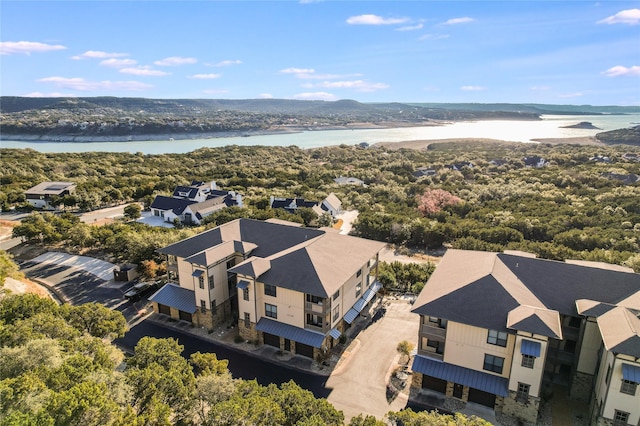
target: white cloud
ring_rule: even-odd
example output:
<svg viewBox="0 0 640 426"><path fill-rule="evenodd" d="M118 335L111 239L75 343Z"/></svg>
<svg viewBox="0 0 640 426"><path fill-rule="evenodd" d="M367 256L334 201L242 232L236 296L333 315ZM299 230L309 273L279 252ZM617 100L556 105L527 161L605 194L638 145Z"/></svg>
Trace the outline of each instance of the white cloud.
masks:
<svg viewBox="0 0 640 426"><path fill-rule="evenodd" d="M112 53L100 51L87 51L80 55L72 56L72 59L76 60L87 59L96 59L117 58L130 56L125 53Z"/></svg>
<svg viewBox="0 0 640 426"><path fill-rule="evenodd" d="M0 55L21 54L29 55L32 53L37 53L61 50L67 49L67 47L60 45L54 45L37 42L21 41L16 42L0 42Z"/></svg>
<svg viewBox="0 0 640 426"><path fill-rule="evenodd" d="M24 97L77 97L77 95L69 93L53 92L46 93L38 92L33 92L22 95Z"/></svg>
<svg viewBox="0 0 640 426"><path fill-rule="evenodd" d="M337 100L336 96L330 93L324 92L307 92L305 93L300 93L293 96L294 99L307 100Z"/></svg>
<svg viewBox="0 0 640 426"><path fill-rule="evenodd" d="M124 68L119 70L120 73L127 74L142 76L164 76L171 74L164 71L151 69L148 67L138 67L136 68Z"/></svg>
<svg viewBox="0 0 640 426"><path fill-rule="evenodd" d="M280 70L279 73L284 74L311 74L315 73L315 70L313 69L298 68L290 67L292 68L288 68Z"/></svg>
<svg viewBox="0 0 640 426"><path fill-rule="evenodd" d="M466 85L468 86L464 86L460 87L460 90L465 91L482 91L486 90L486 87L480 86Z"/></svg>
<svg viewBox="0 0 640 426"><path fill-rule="evenodd" d="M630 76L640 76L640 66L633 66L629 67L621 66L614 66L601 73L607 77Z"/></svg>
<svg viewBox="0 0 640 426"><path fill-rule="evenodd" d="M188 78L195 79L215 79L220 78L222 74L217 74L212 73L208 74L196 74L189 76L188 77Z"/></svg>
<svg viewBox="0 0 640 426"><path fill-rule="evenodd" d="M224 67L229 66L242 64L242 61L240 60L224 60L215 64L214 66L219 67Z"/></svg>
<svg viewBox="0 0 640 426"><path fill-rule="evenodd" d="M435 40L446 39L450 37L448 34L424 34L418 38L419 41L430 40Z"/></svg>
<svg viewBox="0 0 640 426"><path fill-rule="evenodd" d="M318 84L317 87L321 87L331 89L341 88L352 89L363 92L371 92L379 90L388 88L389 85L382 83L371 83L361 80L356 80L352 81L340 81L330 82L326 81Z"/></svg>
<svg viewBox="0 0 640 426"><path fill-rule="evenodd" d="M422 29L424 25L421 23L419 23L419 24L411 26L405 26L397 28L396 31L413 31Z"/></svg>
<svg viewBox="0 0 640 426"><path fill-rule="evenodd" d="M623 24L636 25L640 23L640 9L627 9L629 10L624 10L597 22L599 24Z"/></svg>
<svg viewBox="0 0 640 426"><path fill-rule="evenodd" d="M476 21L473 18L469 17L459 17L461 18L456 18L450 19L443 23L445 25L452 25L468 23Z"/></svg>
<svg viewBox="0 0 640 426"><path fill-rule="evenodd" d="M546 91L551 90L551 87L547 86L534 86L530 87L530 90L535 91Z"/></svg>
<svg viewBox="0 0 640 426"><path fill-rule="evenodd" d="M262 93L258 95L259 100L260 99L272 99L275 97L272 94L268 93Z"/></svg>
<svg viewBox="0 0 640 426"><path fill-rule="evenodd" d="M132 59L120 59L113 58L109 59L106 59L100 62L99 65L114 68L122 68L131 67L137 64L137 61Z"/></svg>
<svg viewBox="0 0 640 426"><path fill-rule="evenodd" d="M575 93L562 94L557 97L564 99L571 98L575 98L583 96L583 93L579 92L575 92Z"/></svg>
<svg viewBox="0 0 640 426"><path fill-rule="evenodd" d="M116 90L135 91L139 91L151 88L154 86L148 84L135 81L88 81L83 78L66 78L64 77L54 76L37 80L38 82L51 83L61 88L83 91L111 91Z"/></svg>
<svg viewBox="0 0 640 426"><path fill-rule="evenodd" d="M160 66L177 66L187 64L192 64L197 63L197 59L192 57L168 57L161 60L155 61L154 64Z"/></svg>
<svg viewBox="0 0 640 426"><path fill-rule="evenodd" d="M365 14L356 16L349 17L346 21L347 23L353 25L391 25L402 24L407 22L410 20L407 18L385 18L377 15L369 14Z"/></svg>

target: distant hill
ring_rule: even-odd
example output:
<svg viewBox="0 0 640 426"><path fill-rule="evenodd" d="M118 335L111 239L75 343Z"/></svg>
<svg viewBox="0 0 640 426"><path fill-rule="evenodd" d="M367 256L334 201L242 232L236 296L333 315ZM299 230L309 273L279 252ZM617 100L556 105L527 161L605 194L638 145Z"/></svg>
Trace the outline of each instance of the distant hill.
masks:
<svg viewBox="0 0 640 426"><path fill-rule="evenodd" d="M625 129L619 129L605 132L597 133L596 137L599 141L609 145L618 144L625 144L629 145L640 146L640 125Z"/></svg>
<svg viewBox="0 0 640 426"><path fill-rule="evenodd" d="M640 113L640 107L634 106L603 106L581 105L526 104L494 103L418 103L413 105L429 108L439 108L449 110L482 111L528 112L529 113L552 115L590 115L613 114L636 114Z"/></svg>

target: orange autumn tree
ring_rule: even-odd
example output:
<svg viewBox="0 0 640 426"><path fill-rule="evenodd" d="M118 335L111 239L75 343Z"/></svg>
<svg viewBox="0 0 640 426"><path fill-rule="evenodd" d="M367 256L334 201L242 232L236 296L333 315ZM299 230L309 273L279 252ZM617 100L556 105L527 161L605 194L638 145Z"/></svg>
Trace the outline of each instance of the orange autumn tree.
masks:
<svg viewBox="0 0 640 426"><path fill-rule="evenodd" d="M429 216L439 212L446 206L458 204L462 201L460 198L443 189L427 189L423 194L417 197L418 207L419 211L425 216Z"/></svg>

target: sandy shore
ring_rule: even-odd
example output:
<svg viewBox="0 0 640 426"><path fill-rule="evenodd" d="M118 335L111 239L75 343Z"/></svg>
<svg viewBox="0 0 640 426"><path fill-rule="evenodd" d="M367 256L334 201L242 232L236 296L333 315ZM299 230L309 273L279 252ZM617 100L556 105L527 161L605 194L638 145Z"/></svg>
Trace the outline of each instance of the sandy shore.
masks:
<svg viewBox="0 0 640 426"><path fill-rule="evenodd" d="M454 138L450 139L419 140L396 142L379 142L372 145L377 146L384 147L388 149L418 149L416 150L427 149L431 144L454 143L493 143L506 144L504 143L521 144L525 142L513 142L495 139L479 138L467 138L463 139ZM606 146L594 137L576 137L572 138L560 138L538 139L533 140L538 143L557 144L590 145L595 146Z"/></svg>

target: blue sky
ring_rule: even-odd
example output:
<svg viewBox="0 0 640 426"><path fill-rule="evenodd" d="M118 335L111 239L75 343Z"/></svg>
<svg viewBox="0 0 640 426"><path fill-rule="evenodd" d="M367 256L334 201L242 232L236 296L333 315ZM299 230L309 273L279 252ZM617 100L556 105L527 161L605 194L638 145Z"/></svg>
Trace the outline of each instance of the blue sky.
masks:
<svg viewBox="0 0 640 426"><path fill-rule="evenodd" d="M640 2L614 1L312 1L20 1L2 0L0 7L0 94L18 96L110 96L160 98L212 98L353 99L363 102L492 102L613 105L640 105Z"/></svg>

